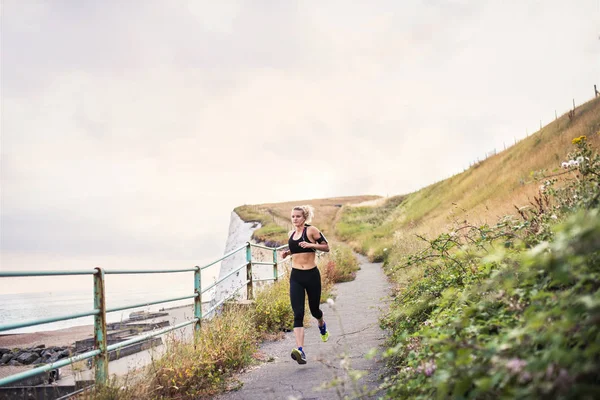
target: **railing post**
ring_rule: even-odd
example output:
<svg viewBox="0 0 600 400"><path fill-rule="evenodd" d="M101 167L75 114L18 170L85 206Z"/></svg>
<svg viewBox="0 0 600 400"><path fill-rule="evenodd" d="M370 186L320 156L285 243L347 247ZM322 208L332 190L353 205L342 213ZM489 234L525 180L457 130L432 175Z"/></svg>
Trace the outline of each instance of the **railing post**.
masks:
<svg viewBox="0 0 600 400"><path fill-rule="evenodd" d="M247 278L248 281L247 286L247 299L249 300L253 299L253 291L252 268L252 255L251 246L249 242L247 242L246 253L247 268L246 266Z"/></svg>
<svg viewBox="0 0 600 400"><path fill-rule="evenodd" d="M105 285L104 272L102 268L97 267L94 276L94 309L99 310L99 313L94 316L94 337L95 349L100 350L100 354L96 356L94 361L95 367L95 379L96 385L105 385L108 377L108 359L106 333L106 317L105 294Z"/></svg>
<svg viewBox="0 0 600 400"><path fill-rule="evenodd" d="M197 332L201 329L202 311L201 276L201 270L199 266L196 266L194 273L194 291L196 296L194 299L194 316L197 320L195 324L195 331Z"/></svg>
<svg viewBox="0 0 600 400"><path fill-rule="evenodd" d="M274 280L277 281L278 279L278 273L277 254L277 250L275 249L273 249L273 270Z"/></svg>

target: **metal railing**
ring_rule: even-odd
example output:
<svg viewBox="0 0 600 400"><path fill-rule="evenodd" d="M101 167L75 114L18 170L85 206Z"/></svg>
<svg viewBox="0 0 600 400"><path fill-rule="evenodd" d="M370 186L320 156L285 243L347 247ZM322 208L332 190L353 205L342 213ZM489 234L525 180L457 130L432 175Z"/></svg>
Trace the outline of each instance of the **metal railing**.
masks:
<svg viewBox="0 0 600 400"><path fill-rule="evenodd" d="M253 283L260 281L276 281L282 276L278 272L277 252L288 245L273 248L247 242L246 244L226 254L222 257L202 267L197 266L193 268L153 270L105 270L99 267L92 270L48 271L0 271L0 278L11 277L61 276L70 275L93 275L93 306L93 310L56 317L14 323L0 324L0 332L89 316L94 316L94 349L90 351L5 377L0 379L0 386L9 385L79 361L94 358L95 378L96 384L105 385L109 375L108 366L109 352L194 324L196 333L200 329L202 320L215 311L226 301L232 298L241 289L246 285L246 294L248 299L253 299ZM105 275L181 273L179 272L194 272L194 294L131 305L106 309L105 280ZM118 343L107 345L107 313L147 306L194 298L194 318L173 326L155 330ZM202 295L244 268L246 269L246 280L230 294L213 306L203 315L202 310ZM234 255L242 250L246 250L246 262L233 270L212 284L202 289L201 271L206 269ZM253 279L252 265L273 265L273 276L265 279ZM253 263L252 256L252 247L272 251L273 257L273 262L258 261Z"/></svg>

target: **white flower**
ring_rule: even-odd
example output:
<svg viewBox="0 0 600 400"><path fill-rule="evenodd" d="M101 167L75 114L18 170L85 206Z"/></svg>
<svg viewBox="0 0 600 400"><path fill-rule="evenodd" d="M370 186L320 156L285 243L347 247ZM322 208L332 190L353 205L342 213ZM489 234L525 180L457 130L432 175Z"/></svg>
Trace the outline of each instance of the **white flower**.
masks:
<svg viewBox="0 0 600 400"><path fill-rule="evenodd" d="M554 213L550 218L555 220L558 219L558 218Z"/></svg>
<svg viewBox="0 0 600 400"><path fill-rule="evenodd" d="M582 156L580 156L576 158L576 161L580 164L584 162L584 157Z"/></svg>
<svg viewBox="0 0 600 400"><path fill-rule="evenodd" d="M527 361L518 358L514 358L510 360L506 363L506 364L507 369L514 373L518 373L527 365Z"/></svg>
<svg viewBox="0 0 600 400"><path fill-rule="evenodd" d="M561 167L565 169L569 168L569 163L567 162L562 162Z"/></svg>
<svg viewBox="0 0 600 400"><path fill-rule="evenodd" d="M333 307L335 304L334 300L332 298L328 298L327 301L328 304Z"/></svg>
<svg viewBox="0 0 600 400"><path fill-rule="evenodd" d="M389 249L385 248L384 247L383 252L387 252L388 250Z"/></svg>

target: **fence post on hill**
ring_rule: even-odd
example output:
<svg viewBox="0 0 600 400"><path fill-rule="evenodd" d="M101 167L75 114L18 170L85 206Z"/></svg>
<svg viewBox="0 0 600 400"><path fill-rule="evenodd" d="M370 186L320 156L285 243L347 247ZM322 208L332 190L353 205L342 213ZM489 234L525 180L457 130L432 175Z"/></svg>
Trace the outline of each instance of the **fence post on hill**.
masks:
<svg viewBox="0 0 600 400"><path fill-rule="evenodd" d="M202 311L202 302L201 279L201 270L199 266L196 266L194 273L194 292L196 297L194 299L194 318L198 320L195 323L195 331L197 332L201 329Z"/></svg>
<svg viewBox="0 0 600 400"><path fill-rule="evenodd" d="M94 362L95 368L95 381L96 385L105 385L108 374L108 355L107 351L106 324L105 288L104 270L98 266L94 275L94 309L99 311L94 316L94 346L96 350L100 350L99 354L95 356Z"/></svg>
<svg viewBox="0 0 600 400"><path fill-rule="evenodd" d="M246 242L246 258L247 264L246 268L247 276L247 300L249 300L253 299L253 292L252 269L252 252L250 242Z"/></svg>
<svg viewBox="0 0 600 400"><path fill-rule="evenodd" d="M594 84L594 89L595 97L598 97L600 94L600 93L597 89L596 84Z"/></svg>
<svg viewBox="0 0 600 400"><path fill-rule="evenodd" d="M278 279L278 272L277 255L277 251L274 247L273 252L273 271L274 281L276 282Z"/></svg>

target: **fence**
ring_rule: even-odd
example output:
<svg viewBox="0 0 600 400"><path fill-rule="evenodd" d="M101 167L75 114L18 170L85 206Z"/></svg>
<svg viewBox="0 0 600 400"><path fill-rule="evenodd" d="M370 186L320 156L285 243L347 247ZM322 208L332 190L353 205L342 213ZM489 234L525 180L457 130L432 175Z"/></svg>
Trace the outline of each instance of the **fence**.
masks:
<svg viewBox="0 0 600 400"><path fill-rule="evenodd" d="M189 325L194 324L196 332L200 329L202 320L216 310L226 301L230 299L241 289L246 285L247 299L253 299L253 283L257 281L277 281L281 276L278 271L277 251L283 249L286 245L275 248L263 246L249 242L244 245L226 254L222 257L202 267L197 266L193 268L156 270L105 270L99 267L92 270L48 271L0 271L0 278L9 277L59 276L72 275L93 275L93 288L94 310L52 318L47 318L16 323L0 324L0 333L9 330L78 318L88 316L94 316L94 350L90 351L0 379L0 387L9 385L79 361L94 358L96 384L105 384L109 375L108 366L108 355L111 351L126 347ZM179 297L136 304L106 309L105 286L105 275L114 274L154 274L177 273L194 271L194 294ZM107 323L106 314L145 306L177 301L194 298L194 318L167 328L160 329L116 343L107 346ZM236 289L228 296L220 300L203 315L202 310L202 295L244 268L246 269L246 281ZM246 250L246 262L233 270L206 288L202 288L201 271L214 265L243 250ZM266 279L253 279L252 265L273 265L273 276ZM268 262L253 262L252 247L272 251L274 261Z"/></svg>

